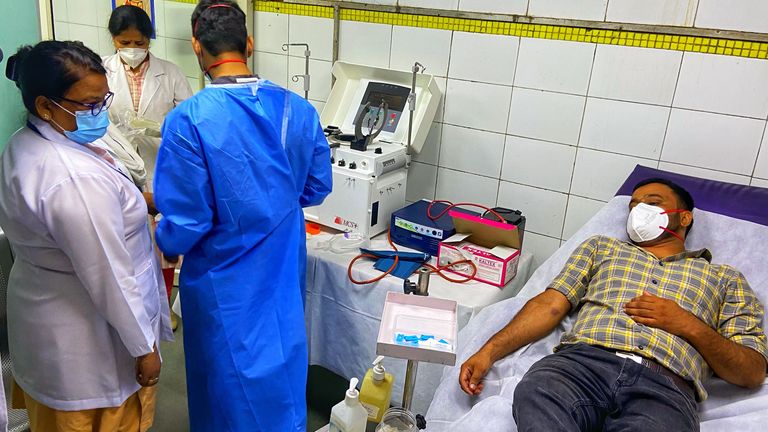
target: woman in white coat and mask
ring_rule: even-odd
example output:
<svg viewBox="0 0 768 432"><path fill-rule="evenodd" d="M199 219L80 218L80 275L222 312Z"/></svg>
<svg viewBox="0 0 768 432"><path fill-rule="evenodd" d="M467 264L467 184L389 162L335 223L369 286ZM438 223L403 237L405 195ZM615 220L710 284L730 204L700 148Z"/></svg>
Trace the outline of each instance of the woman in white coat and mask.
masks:
<svg viewBox="0 0 768 432"><path fill-rule="evenodd" d="M126 168L103 140L109 124L107 113L112 97L99 56L78 42L44 41L33 47L23 47L8 62L7 76L20 88L23 101L29 113L26 125L11 137L0 159L0 223L16 255L9 277L7 298L9 346L15 382L13 403L28 410L32 431L145 431L151 426L154 409L154 385L159 381L160 359L157 349L160 339L172 339L168 309L160 270L147 227L147 205Z"/></svg>
<svg viewBox="0 0 768 432"><path fill-rule="evenodd" d="M108 26L116 50L115 54L104 59L104 64L110 89L115 94L114 101L110 110L110 118L129 138L144 161L147 175L145 195L150 211L154 213L154 201L152 197L152 190L157 154L160 144L160 128L167 114L180 103L193 95L190 86L184 74L178 66L156 57L149 52L149 44L154 31L150 18L143 9L135 6L125 5L113 9ZM161 255L161 262L169 300L173 282L175 265L164 260Z"/></svg>

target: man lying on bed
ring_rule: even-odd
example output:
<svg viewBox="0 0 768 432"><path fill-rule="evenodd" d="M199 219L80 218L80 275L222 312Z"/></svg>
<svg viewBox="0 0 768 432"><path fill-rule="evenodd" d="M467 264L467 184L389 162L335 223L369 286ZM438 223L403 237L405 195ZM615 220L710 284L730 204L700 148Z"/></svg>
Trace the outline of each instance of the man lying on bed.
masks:
<svg viewBox="0 0 768 432"><path fill-rule="evenodd" d="M524 346L545 337L574 309L578 311L573 327L564 335L555 351L533 365L514 390L513 412L519 431L699 431L697 403L708 396L701 382L714 373L730 383L749 388L759 386L765 378L768 350L762 325L764 309L740 272L726 265L712 264L709 250L686 251L683 240L693 224L693 200L689 193L678 185L663 179L650 179L637 184L632 195L627 229L632 243L603 236L590 237L575 250L560 273L544 292L530 300L512 320L461 366L460 386L468 394L477 396L483 389L482 380L494 362Z"/></svg>

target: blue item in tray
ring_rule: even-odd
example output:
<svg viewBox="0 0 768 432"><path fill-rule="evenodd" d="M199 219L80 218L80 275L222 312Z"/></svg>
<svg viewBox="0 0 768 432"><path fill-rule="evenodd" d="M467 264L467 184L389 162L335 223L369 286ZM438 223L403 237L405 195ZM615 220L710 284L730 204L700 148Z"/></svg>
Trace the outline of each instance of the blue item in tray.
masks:
<svg viewBox="0 0 768 432"><path fill-rule="evenodd" d="M398 332L395 336L394 340L396 344L406 346L446 350L450 350L452 347L450 343L444 339L437 339L434 335L424 334L417 335L415 334L409 334Z"/></svg>

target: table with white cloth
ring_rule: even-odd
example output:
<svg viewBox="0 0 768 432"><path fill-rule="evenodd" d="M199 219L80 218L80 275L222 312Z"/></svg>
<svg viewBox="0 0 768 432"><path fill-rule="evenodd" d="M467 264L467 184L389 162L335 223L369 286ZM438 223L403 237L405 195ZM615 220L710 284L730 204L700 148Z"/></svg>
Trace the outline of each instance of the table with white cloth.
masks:
<svg viewBox="0 0 768 432"><path fill-rule="evenodd" d="M346 378L357 377L360 381L376 356L376 342L386 295L388 291L403 292L403 280L389 275L377 283L362 285L353 284L348 277L348 264L360 251L354 250L341 254L318 248L317 244L327 240L331 234L323 233L308 240L306 302L306 316L310 364L322 366ZM458 329L463 328L482 308L513 296L523 287L529 276L533 255L524 251L519 260L517 274L503 289L475 281L460 284L449 282L434 274L430 277L429 296L457 301L458 305ZM441 378L443 365L419 362L412 407L415 413L425 414ZM391 403L397 407L401 402L407 360L386 358L383 366L396 377ZM354 265L353 277L358 280L367 280L381 275L370 260L360 260ZM370 248L376 250L392 250L384 236L372 240ZM409 280L416 281L417 276L413 274Z"/></svg>

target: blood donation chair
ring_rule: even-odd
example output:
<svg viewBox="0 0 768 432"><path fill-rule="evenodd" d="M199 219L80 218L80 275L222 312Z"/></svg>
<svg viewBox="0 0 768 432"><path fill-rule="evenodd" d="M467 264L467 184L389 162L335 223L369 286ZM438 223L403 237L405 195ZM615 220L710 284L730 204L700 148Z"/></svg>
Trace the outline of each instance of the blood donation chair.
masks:
<svg viewBox="0 0 768 432"><path fill-rule="evenodd" d="M460 332L456 367L446 367L427 414L427 432L452 431L517 431L512 412L514 388L533 363L552 352L563 332L571 326L574 318L573 313L548 337L522 348L494 365L484 380L484 391L474 398L463 393L458 384L460 365L511 319L529 299L543 291L559 272L574 249L590 236L600 234L627 240L626 227L629 197L635 184L647 178L660 177L674 181L688 190L696 200L695 223L686 242L687 249L709 248L713 255L713 262L730 264L743 273L763 304L768 306L768 189L733 184L698 178L637 166L614 197L535 272L518 296L485 308ZM729 384L718 378L712 378L704 383L710 397L699 405L701 431L764 431L768 422L768 381L756 389L746 389ZM767 327L764 319L763 330Z"/></svg>

